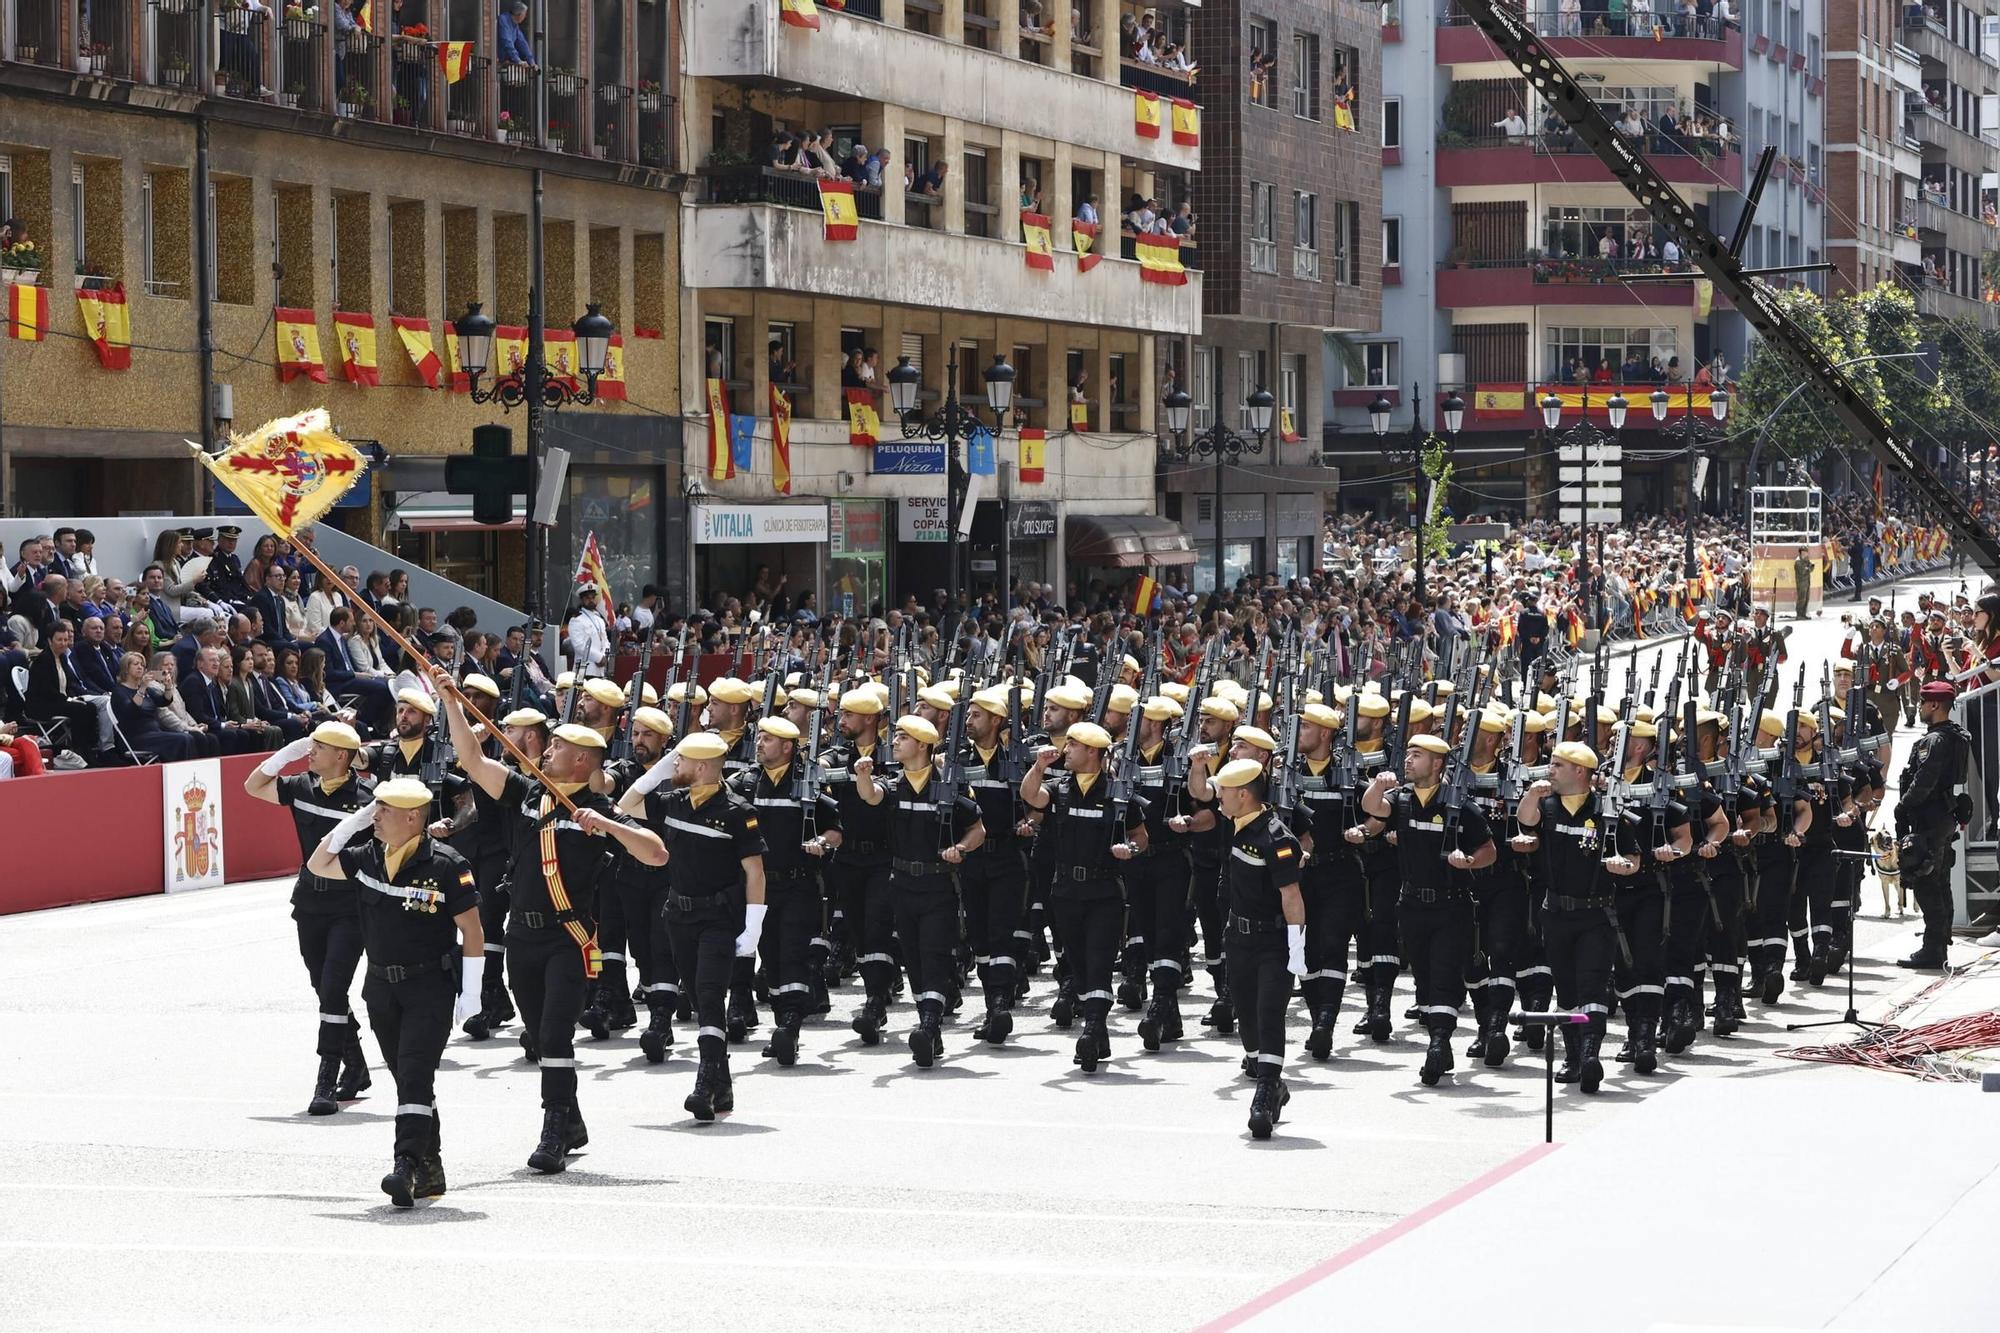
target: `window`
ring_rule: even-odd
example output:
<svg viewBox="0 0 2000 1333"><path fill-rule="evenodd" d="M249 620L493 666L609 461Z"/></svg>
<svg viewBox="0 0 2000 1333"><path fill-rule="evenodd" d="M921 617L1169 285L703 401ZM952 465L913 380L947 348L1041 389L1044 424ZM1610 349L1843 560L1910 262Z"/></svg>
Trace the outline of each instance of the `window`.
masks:
<svg viewBox="0 0 2000 1333"><path fill-rule="evenodd" d="M1334 104L1336 128L1351 132L1359 132L1359 109L1362 105L1363 90L1360 85L1361 62L1359 49L1352 47L1339 46L1334 49L1332 99Z"/></svg>
<svg viewBox="0 0 2000 1333"><path fill-rule="evenodd" d="M1275 186L1269 183L1252 181L1250 191L1250 223L1249 266L1250 272L1277 273L1277 255L1275 231Z"/></svg>
<svg viewBox="0 0 2000 1333"><path fill-rule="evenodd" d="M767 377L782 388L796 387L806 383L806 377L797 361L797 348L798 342L796 326L789 322L770 322L767 327Z"/></svg>
<svg viewBox="0 0 2000 1333"><path fill-rule="evenodd" d="M1130 432L1137 429L1135 392L1137 387L1128 376L1128 357L1124 354L1112 354L1108 359L1109 382L1104 393L1110 404L1111 429L1120 432Z"/></svg>
<svg viewBox="0 0 2000 1333"><path fill-rule="evenodd" d="M1385 388L1398 386L1399 382L1399 343L1391 341L1366 342L1361 345L1363 372L1361 383L1355 384L1352 365L1345 368L1349 387Z"/></svg>
<svg viewBox="0 0 2000 1333"><path fill-rule="evenodd" d="M1198 432L1209 429L1213 424L1213 408L1215 400L1215 347L1199 344L1194 349L1190 386L1191 406L1191 430Z"/></svg>
<svg viewBox="0 0 2000 1333"><path fill-rule="evenodd" d="M994 234L997 223L997 210L992 203L987 153L984 149L968 148L964 154L965 234L991 238Z"/></svg>
<svg viewBox="0 0 2000 1333"><path fill-rule="evenodd" d="M1635 357L1650 370L1652 361L1657 358L1663 370L1676 354L1676 330L1670 327L1551 327L1547 331L1544 368L1550 381L1573 381L1578 364L1594 375L1601 368L1615 375L1618 367Z"/></svg>
<svg viewBox="0 0 2000 1333"><path fill-rule="evenodd" d="M736 350L735 323L732 318L709 316L704 319L705 363L704 378L730 380L736 378Z"/></svg>
<svg viewBox="0 0 2000 1333"><path fill-rule="evenodd" d="M1294 37L1291 82L1294 116L1317 121L1320 117L1319 74L1319 44L1317 34L1296 33Z"/></svg>
<svg viewBox="0 0 2000 1333"><path fill-rule="evenodd" d="M1017 423L1034 427L1062 429L1068 424L1066 406L1058 420L1052 421L1046 400L1041 396L1042 382L1039 378L1035 348L1014 344L1008 358L1016 373L1013 404ZM961 374L966 381L961 387L961 398L968 402L984 401L984 370L973 357L961 357Z"/></svg>
<svg viewBox="0 0 2000 1333"><path fill-rule="evenodd" d="M12 164L11 157L0 153L0 218L13 217L12 172Z"/></svg>
<svg viewBox="0 0 2000 1333"><path fill-rule="evenodd" d="M1360 285L1360 208L1358 203L1351 201L1336 201L1332 220L1331 259L1333 267L1333 281L1341 285L1356 286Z"/></svg>
<svg viewBox="0 0 2000 1333"><path fill-rule="evenodd" d="M1402 98L1385 98L1382 104L1382 147L1387 148L1401 148L1401 120Z"/></svg>
<svg viewBox="0 0 2000 1333"><path fill-rule="evenodd" d="M1300 398L1304 366L1303 357L1296 355L1283 355L1280 364L1278 403L1281 414L1274 427L1282 439L1286 433L1298 433L1301 427Z"/></svg>
<svg viewBox="0 0 2000 1333"><path fill-rule="evenodd" d="M1247 400L1251 393L1266 386L1268 379L1265 352L1259 351L1237 351L1236 396L1238 407L1238 430L1251 430Z"/></svg>
<svg viewBox="0 0 2000 1333"><path fill-rule="evenodd" d="M80 268L84 264L87 250L85 173L82 165L77 164L72 167L72 257Z"/></svg>
<svg viewBox="0 0 2000 1333"><path fill-rule="evenodd" d="M1314 281L1319 279L1319 257L1317 251L1317 200L1314 194L1294 191L1294 276Z"/></svg>
<svg viewBox="0 0 2000 1333"><path fill-rule="evenodd" d="M154 177L152 173L146 173L141 180L142 277L147 295L158 295L156 255ZM0 218L8 215L0 209Z"/></svg>
<svg viewBox="0 0 2000 1333"><path fill-rule="evenodd" d="M1400 268L1400 258L1401 218L1384 218L1382 222L1383 264L1384 268Z"/></svg>
<svg viewBox="0 0 2000 1333"><path fill-rule="evenodd" d="M1250 73L1248 77L1249 98L1255 104L1271 108L1277 107L1277 63L1278 27L1276 21L1252 16L1249 27Z"/></svg>

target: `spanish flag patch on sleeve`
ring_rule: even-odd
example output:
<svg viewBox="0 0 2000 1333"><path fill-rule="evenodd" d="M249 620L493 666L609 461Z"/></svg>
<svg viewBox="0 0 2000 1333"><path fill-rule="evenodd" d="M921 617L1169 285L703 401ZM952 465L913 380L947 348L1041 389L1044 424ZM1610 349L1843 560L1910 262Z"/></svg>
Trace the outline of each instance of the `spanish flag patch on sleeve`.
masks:
<svg viewBox="0 0 2000 1333"><path fill-rule="evenodd" d="M1294 848L1288 844L1284 844L1278 846L1275 850L1275 855L1277 859L1288 859L1294 855Z"/></svg>
<svg viewBox="0 0 2000 1333"><path fill-rule="evenodd" d="M756 830L759 826L758 817L752 816L746 819L745 824L746 831Z"/></svg>

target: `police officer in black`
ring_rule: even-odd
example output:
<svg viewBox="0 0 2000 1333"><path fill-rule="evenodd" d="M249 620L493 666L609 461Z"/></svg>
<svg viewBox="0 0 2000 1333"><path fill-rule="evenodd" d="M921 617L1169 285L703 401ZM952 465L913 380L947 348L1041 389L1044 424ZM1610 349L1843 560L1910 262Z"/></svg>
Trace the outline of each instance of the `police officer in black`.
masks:
<svg viewBox="0 0 2000 1333"><path fill-rule="evenodd" d="M1048 843L1052 861L1050 906L1084 1021L1073 1061L1089 1073L1111 1054L1106 1022L1113 1000L1112 975L1121 942L1124 909L1118 880L1119 863L1130 861L1148 847L1145 801L1134 798L1124 811L1121 828L1105 765L1111 737L1099 724L1079 720L1066 728L1062 773L1049 777L1059 755L1052 745L1040 748L1020 790L1024 803L1045 814L1040 837Z"/></svg>
<svg viewBox="0 0 2000 1333"><path fill-rule="evenodd" d="M628 959L638 974L639 995L648 1008L648 1025L639 1038L647 1063L661 1063L672 1044L671 1022L681 993L664 919L665 899L672 879L669 867L643 862L620 849L615 859L598 929L604 964L596 1001L584 1014L585 1024L601 1040L609 1030L634 1026L636 1018L626 980ZM662 760L673 725L663 710L641 706L632 714L631 756L604 765L612 795L621 798L620 812L635 816L621 801Z"/></svg>
<svg viewBox="0 0 2000 1333"><path fill-rule="evenodd" d="M1949 680L1932 680L1919 691L1918 717L1927 730L1915 743L1900 777L1896 819L1900 871L1912 890L1924 918L1923 945L1898 965L1918 970L1946 967L1954 909L1949 876L1955 857L1953 845L1971 810L1964 790L1972 749L1971 735L1951 717L1957 691Z"/></svg>
<svg viewBox="0 0 2000 1333"><path fill-rule="evenodd" d="M463 1032L474 1040L485 1040L516 1015L505 981L505 930L511 895L507 886L507 872L513 846L509 815L496 800L475 784L468 783L471 797L470 815L463 805L453 819L453 845L472 865L480 894L480 908L487 964L483 972L480 1011L464 1022ZM536 708L524 707L508 713L500 722L501 730L514 745L537 763L546 751L550 737L547 717ZM489 737L481 752L505 765L507 752L497 739Z"/></svg>
<svg viewBox="0 0 2000 1333"><path fill-rule="evenodd" d="M1184 1036L1178 996L1183 984L1191 874L1188 846L1195 834L1174 831L1175 817L1191 814L1193 807L1184 783L1169 781L1167 758L1174 739L1168 728L1183 715L1183 707L1162 694L1140 702L1129 724L1137 726L1135 786L1146 806L1147 849L1124 868L1129 930L1143 943L1151 992L1138 1027L1143 1047L1151 1052Z"/></svg>
<svg viewBox="0 0 2000 1333"><path fill-rule="evenodd" d="M1021 973L1020 961L1031 940L1023 924L1027 889L1026 840L1019 835L1020 814L1016 786L1005 775L1012 738L1008 730L1010 684L975 692L964 722L968 742L962 759L968 793L978 803L986 837L966 858L958 873L966 933L985 1002L985 1014L972 1036L993 1045L1003 1045L1013 1030L1012 1010Z"/></svg>
<svg viewBox="0 0 2000 1333"><path fill-rule="evenodd" d="M347 816L326 835L308 859L307 871L327 879L351 881L357 899L368 965L363 997L387 1067L397 1086L394 1160L380 1185L396 1207L411 1207L416 1199L442 1197L446 1189L434 1088L436 1071L455 1019L467 1018L477 1006L484 953L474 874L461 856L425 832L434 793L412 777L381 782L372 803ZM372 824L375 836L355 847L348 844Z"/></svg>
<svg viewBox="0 0 2000 1333"><path fill-rule="evenodd" d="M735 959L754 957L766 913L764 871L765 844L757 809L723 786L723 764L730 751L722 737L712 732L697 732L678 741L671 760L663 760L647 777L669 770L676 785L666 790L634 789L626 795L626 810L643 800L647 825L662 835L674 879L666 899L666 918L677 968L694 997L700 1059L695 1086L683 1105L699 1122L710 1123L718 1112L733 1111L733 1088L727 1058L726 1001Z"/></svg>
<svg viewBox="0 0 2000 1333"><path fill-rule="evenodd" d="M945 805L934 783L933 751L940 739L936 726L920 716L906 715L895 719L893 756L901 771L890 781L874 780L872 759L862 758L855 764L855 780L864 802L887 806L895 932L903 945L919 1021L907 1040L918 1067L931 1067L942 1050L942 1015L956 1002L960 976L954 958L958 935L958 904L952 871L983 842L985 831L979 805L968 796L956 795ZM879 930L871 914L870 933Z"/></svg>
<svg viewBox="0 0 2000 1333"><path fill-rule="evenodd" d="M1364 792L1360 805L1366 820L1350 832L1355 841L1394 832L1402 885L1398 914L1403 951L1410 963L1418 1008L1430 1039L1420 1077L1430 1087L1455 1065L1450 1041L1465 997L1465 977L1471 960L1473 912L1469 872L1492 865L1496 854L1488 824L1475 802L1449 809L1442 803L1443 779L1451 747L1443 737L1421 733L1410 738L1404 761L1408 781L1389 771L1378 774Z"/></svg>
<svg viewBox="0 0 2000 1333"><path fill-rule="evenodd" d="M372 1084L348 995L363 952L358 904L350 887L302 868L291 895L300 948L318 1002L318 1072L307 1114L328 1116ZM351 767L361 742L351 726L330 720L266 758L246 779L245 792L253 798L286 806L291 813L304 860L335 825L369 801L369 787ZM278 774L302 757L308 760L308 771L286 778Z"/></svg>
<svg viewBox="0 0 2000 1333"><path fill-rule="evenodd" d="M1264 765L1253 759L1235 759L1224 765L1213 779L1220 813L1229 832L1221 891L1225 907L1225 952L1245 1053L1245 1069L1257 1079L1248 1120L1253 1138L1268 1139L1290 1095L1282 1076L1285 1047L1285 1024L1292 978L1306 973L1304 902L1299 886L1300 864L1305 857L1298 841L1265 803Z"/></svg>
<svg viewBox="0 0 2000 1333"><path fill-rule="evenodd" d="M882 771L886 755L878 754L881 701L871 689L857 685L842 692L836 722L839 739L825 754L822 781L839 808L844 840L840 853L828 861L824 875L829 901L829 934L834 963L829 969L829 984L836 984L844 956L853 956L869 997L881 996L880 1010L867 998L852 1019L852 1027L868 1045L878 1042L896 972L895 960L886 947L875 949L863 944L872 929L867 918L872 905L882 917L881 941L886 945L894 905L889 892L888 808L863 801L852 771L857 760L868 758Z"/></svg>
<svg viewBox="0 0 2000 1333"><path fill-rule="evenodd" d="M506 941L513 987L523 1023L522 1048L540 1064L544 1121L540 1139L527 1164L536 1171L550 1174L564 1169L566 1154L587 1144L587 1132L578 1107L574 1036L588 984L601 970L596 930L599 896L608 880L614 845L651 864L663 863L666 850L655 832L629 824L615 813L608 797L591 788L606 751L602 734L575 722L556 728L540 770L548 786L483 755L464 711L448 690L449 674L434 668L458 761L469 780L497 801L513 835L508 880L512 900Z"/></svg>
<svg viewBox="0 0 2000 1333"><path fill-rule="evenodd" d="M728 781L732 793L754 809L765 844L763 871L767 909L760 937L771 979L770 996L774 1017L773 1037L761 1053L786 1067L796 1063L800 1033L813 997L811 945L822 923L824 905L819 876L824 859L841 847L840 807L807 775L799 728L784 717L760 719L755 730L757 767Z"/></svg>

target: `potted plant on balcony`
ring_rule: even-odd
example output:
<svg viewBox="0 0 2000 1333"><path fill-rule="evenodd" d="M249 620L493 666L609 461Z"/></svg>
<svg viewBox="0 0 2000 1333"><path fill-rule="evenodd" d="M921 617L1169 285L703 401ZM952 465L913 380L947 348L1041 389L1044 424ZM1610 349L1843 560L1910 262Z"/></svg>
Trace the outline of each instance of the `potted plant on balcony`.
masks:
<svg viewBox="0 0 2000 1333"><path fill-rule="evenodd" d="M94 77L106 77L111 49L109 43L90 43L84 50L87 72Z"/></svg>
<svg viewBox="0 0 2000 1333"><path fill-rule="evenodd" d="M643 112L659 112L662 104L662 87L657 81L641 80L637 89L639 110Z"/></svg>
<svg viewBox="0 0 2000 1333"><path fill-rule="evenodd" d="M37 280L44 266L43 256L32 239L23 239L0 250L0 286L15 283L33 285Z"/></svg>
<svg viewBox="0 0 2000 1333"><path fill-rule="evenodd" d="M408 97L398 92L394 97L392 112L393 123L402 126L414 126L414 113Z"/></svg>
<svg viewBox="0 0 2000 1333"><path fill-rule="evenodd" d="M548 124L547 137L547 145L551 150L566 151L568 147L570 128L566 122L552 119Z"/></svg>
<svg viewBox="0 0 2000 1333"><path fill-rule="evenodd" d="M337 113L344 118L359 118L370 103L372 97L367 87L357 82L350 82L340 92L337 105Z"/></svg>
<svg viewBox="0 0 2000 1333"><path fill-rule="evenodd" d="M288 80L286 87L281 94L281 100L284 106L295 109L300 105L305 89L303 79Z"/></svg>
<svg viewBox="0 0 2000 1333"><path fill-rule="evenodd" d="M162 82L174 86L186 86L190 81L190 67L185 56L172 56L165 59L162 66Z"/></svg>

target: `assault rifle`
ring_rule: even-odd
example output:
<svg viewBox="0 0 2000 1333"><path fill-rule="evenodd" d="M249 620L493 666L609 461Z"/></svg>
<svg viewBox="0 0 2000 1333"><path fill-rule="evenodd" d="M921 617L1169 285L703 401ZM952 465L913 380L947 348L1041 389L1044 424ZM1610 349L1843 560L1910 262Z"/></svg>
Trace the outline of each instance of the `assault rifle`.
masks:
<svg viewBox="0 0 2000 1333"><path fill-rule="evenodd" d="M796 756L794 766L793 797L800 803L802 823L802 841L808 841L817 836L817 800L820 789L820 758L824 728L823 723L826 689L817 677L809 676L816 700L802 738L803 753Z"/></svg>
<svg viewBox="0 0 2000 1333"><path fill-rule="evenodd" d="M933 761L935 768L933 779L942 848L953 842L953 818L956 805L966 788L963 758L966 712L970 702L970 693L962 688L954 700L942 739L941 753L934 754Z"/></svg>
<svg viewBox="0 0 2000 1333"><path fill-rule="evenodd" d="M644 686L657 635L649 628L641 645L636 673L629 684L626 699L617 717L611 753L613 759L629 759L632 754L632 732L634 716L644 697Z"/></svg>
<svg viewBox="0 0 2000 1333"><path fill-rule="evenodd" d="M688 630L685 626L677 642L675 659L666 677L667 692L670 696L677 681L682 687L682 693L675 710L674 734L677 739L688 735L692 723L694 682L688 675Z"/></svg>

